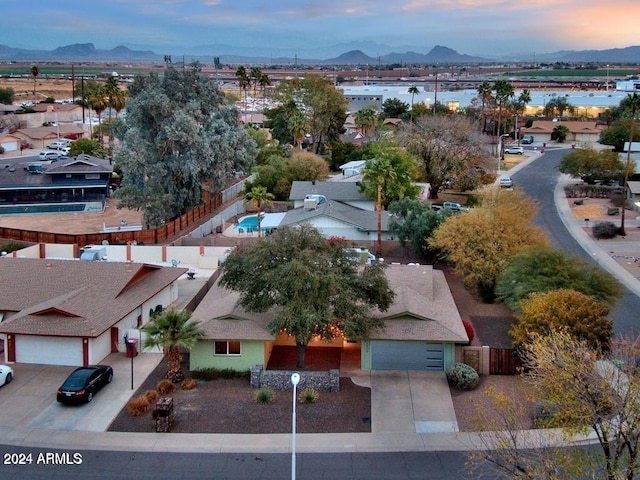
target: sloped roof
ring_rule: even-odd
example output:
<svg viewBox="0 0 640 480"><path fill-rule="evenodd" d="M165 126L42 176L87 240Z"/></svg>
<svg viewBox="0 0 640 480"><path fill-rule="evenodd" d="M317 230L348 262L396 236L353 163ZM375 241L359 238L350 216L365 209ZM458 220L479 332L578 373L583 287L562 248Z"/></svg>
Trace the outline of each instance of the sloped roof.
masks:
<svg viewBox="0 0 640 480"><path fill-rule="evenodd" d="M421 340L466 343L468 339L460 316L443 273L428 266L388 265L385 270L390 286L396 295L393 305L385 312L378 311L374 314L385 320L385 328L372 333L371 337L375 339L398 340ZM201 326L209 339L230 340L256 340L269 341L276 337L269 332L268 326L272 316L271 312L259 313L248 312L238 305L240 294L221 287L217 281L193 313L192 318L201 321Z"/></svg>
<svg viewBox="0 0 640 480"><path fill-rule="evenodd" d="M0 312L8 313L0 326L0 333L54 336L95 337L101 334L180 277L188 269L166 267L137 263L103 262L2 257L0 261Z"/></svg>
<svg viewBox="0 0 640 480"><path fill-rule="evenodd" d="M111 173L113 170L113 165L108 159L98 158L83 153L65 160L52 163L52 165L47 169L46 174L73 174L78 173L82 174L89 173Z"/></svg>
<svg viewBox="0 0 640 480"><path fill-rule="evenodd" d="M393 305L385 312L378 311L376 315L385 320L385 328L371 333L371 339L398 340L421 340L466 343L468 339L459 313L443 272L439 270L435 270L429 265L388 265L385 269L390 288L396 293Z"/></svg>
<svg viewBox="0 0 640 480"><path fill-rule="evenodd" d="M83 135L84 131L81 126L70 124L61 124L57 126L38 127L19 129L18 132L32 139L50 139L57 138L59 132L60 136L69 135Z"/></svg>
<svg viewBox="0 0 640 480"><path fill-rule="evenodd" d="M303 200L307 194L317 194L326 196L328 200L345 201L372 201L372 199L359 191L359 185L354 183L330 182L326 181L294 181L292 185L289 197L290 200Z"/></svg>
<svg viewBox="0 0 640 480"><path fill-rule="evenodd" d="M377 212L365 210L346 204L336 201L329 201L329 202L319 205L314 209L306 209L302 207L289 210L280 223L281 226L302 224L319 217L328 217L362 231L377 232ZM385 211L382 216L382 231L387 233L389 214ZM344 185L347 183L342 183L336 182L337 185Z"/></svg>
<svg viewBox="0 0 640 480"><path fill-rule="evenodd" d="M567 127L571 133L577 134L580 133L587 133L598 134L606 127L594 121L541 121L537 120L533 122L532 126L528 128L524 127L520 130L525 134L546 133L552 133L555 127L559 125L563 125Z"/></svg>

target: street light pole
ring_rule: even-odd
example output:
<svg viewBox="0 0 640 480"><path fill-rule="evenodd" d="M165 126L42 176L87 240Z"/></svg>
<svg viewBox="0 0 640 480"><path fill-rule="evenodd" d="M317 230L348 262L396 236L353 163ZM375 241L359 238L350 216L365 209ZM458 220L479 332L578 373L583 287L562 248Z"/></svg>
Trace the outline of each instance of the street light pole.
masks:
<svg viewBox="0 0 640 480"><path fill-rule="evenodd" d="M297 386L300 380L300 375L297 373L293 373L291 376L291 380L293 387L293 399L292 422L292 450L291 473L291 479L294 480L296 479L296 417L296 408L297 390Z"/></svg>

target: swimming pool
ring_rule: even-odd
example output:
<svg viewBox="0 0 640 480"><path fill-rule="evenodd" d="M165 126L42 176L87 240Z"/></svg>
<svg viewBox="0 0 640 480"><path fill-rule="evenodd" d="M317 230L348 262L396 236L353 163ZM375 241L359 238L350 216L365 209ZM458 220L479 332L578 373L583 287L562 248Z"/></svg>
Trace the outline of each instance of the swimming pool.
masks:
<svg viewBox="0 0 640 480"><path fill-rule="evenodd" d="M257 213L253 215L249 215L242 217L236 226L234 226L234 232L239 234L257 232L258 226L258 220ZM261 223L264 218L265 214L261 214ZM261 230L264 231L264 227L261 225Z"/></svg>
<svg viewBox="0 0 640 480"><path fill-rule="evenodd" d="M101 202L75 202L71 203L37 204L0 205L0 215L32 214L55 213L93 212L103 212L103 207Z"/></svg>

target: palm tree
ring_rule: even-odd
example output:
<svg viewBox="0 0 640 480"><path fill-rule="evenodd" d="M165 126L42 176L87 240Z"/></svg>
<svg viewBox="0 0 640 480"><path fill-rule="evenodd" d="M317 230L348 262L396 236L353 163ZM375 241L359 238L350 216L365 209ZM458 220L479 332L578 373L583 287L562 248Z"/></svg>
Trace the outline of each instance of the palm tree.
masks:
<svg viewBox="0 0 640 480"><path fill-rule="evenodd" d="M509 82L505 80L499 80L494 83L495 96L498 107L498 121L497 136L499 139L501 135L502 123L502 110L505 105L508 101L514 94L514 89L513 85ZM502 152L498 152L498 155L502 157Z"/></svg>
<svg viewBox="0 0 640 480"><path fill-rule="evenodd" d="M408 93L411 94L411 113L410 117L412 121L413 119L413 106L414 96L420 94L419 89L415 86L413 86L408 89Z"/></svg>
<svg viewBox="0 0 640 480"><path fill-rule="evenodd" d="M272 200L274 199L274 195L267 191L266 187L262 186L254 186L250 192L245 193L245 203L257 207L257 219L258 239L261 235L261 211L263 206L267 206L272 204Z"/></svg>
<svg viewBox="0 0 640 480"><path fill-rule="evenodd" d="M271 85L271 81L268 75L264 73L261 73L259 80L259 84L262 89L263 93L263 108L264 108L266 96L266 90L267 86Z"/></svg>
<svg viewBox="0 0 640 480"><path fill-rule="evenodd" d="M146 335L143 342L144 348L153 348L162 347L167 357L167 373L166 377L174 382L180 382L184 378L181 366L180 348L190 349L197 341L205 336L205 332L200 327L200 321L190 321L191 311L177 311L173 309L169 309L152 317L142 330Z"/></svg>
<svg viewBox="0 0 640 480"><path fill-rule="evenodd" d="M39 74L39 68L35 65L33 65L30 70L30 72L33 77L33 90L34 104L37 103L36 94L36 79Z"/></svg>
<svg viewBox="0 0 640 480"><path fill-rule="evenodd" d="M251 83L249 76L244 66L239 66L235 73L236 77L238 77L239 85L240 90L243 91L245 108L246 110L247 98L247 91Z"/></svg>
<svg viewBox="0 0 640 480"><path fill-rule="evenodd" d="M627 149L627 153L623 189L623 203L621 211L621 220L620 235L624 236L626 234L625 229L625 212L627 204L627 187L631 158L631 152L634 135L634 126L635 116L638 111L640 111L640 94L634 92L633 94L628 96L624 101L631 110L631 118L629 140L629 144Z"/></svg>
<svg viewBox="0 0 640 480"><path fill-rule="evenodd" d="M103 146L103 135L101 121L101 115L103 111L107 108L107 101L104 86L100 86L89 95L88 101L90 108L94 110L98 117L99 137L100 145Z"/></svg>
<svg viewBox="0 0 640 480"><path fill-rule="evenodd" d="M364 136L368 138L369 131L376 125L377 117L377 112L374 106L367 106L357 111L354 118L354 121L357 126L359 126Z"/></svg>
<svg viewBox="0 0 640 480"><path fill-rule="evenodd" d="M124 107L124 98L121 94L122 91L118 85L116 78L111 75L109 75L104 86L104 93L106 96L106 105L109 109L109 126L110 130L109 135L109 147L110 153L113 149L113 132L112 111L116 109L117 104L121 111Z"/></svg>
<svg viewBox="0 0 640 480"><path fill-rule="evenodd" d="M376 202L377 218L377 256L382 256L382 242L381 238L382 226L383 196L383 189L386 183L390 180L394 180L397 176L392 164L388 158L377 158L367 161L363 171L363 181L373 184L377 186L377 198Z"/></svg>
<svg viewBox="0 0 640 480"><path fill-rule="evenodd" d="M491 98L492 92L492 88L489 82L485 80L479 86L477 90L479 95L481 99L481 109L482 123L481 121L482 129L482 133L486 133L486 120L485 109L487 101Z"/></svg>

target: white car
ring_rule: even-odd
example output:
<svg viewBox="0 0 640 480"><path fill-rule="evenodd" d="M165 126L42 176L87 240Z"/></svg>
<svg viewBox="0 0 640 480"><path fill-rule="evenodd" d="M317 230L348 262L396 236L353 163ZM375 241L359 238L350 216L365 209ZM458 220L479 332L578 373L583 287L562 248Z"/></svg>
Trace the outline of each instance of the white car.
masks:
<svg viewBox="0 0 640 480"><path fill-rule="evenodd" d="M511 178L509 177L501 177L499 181L500 187L506 188L510 188L513 186L513 182Z"/></svg>
<svg viewBox="0 0 640 480"><path fill-rule="evenodd" d="M5 385L11 382L13 378L13 370L11 367L4 365L0 365L0 385Z"/></svg>
<svg viewBox="0 0 640 480"><path fill-rule="evenodd" d="M38 156L39 160L44 161L50 160L54 161L58 160L59 156L60 156L60 152L56 151L41 151Z"/></svg>
<svg viewBox="0 0 640 480"><path fill-rule="evenodd" d="M515 154L522 155L524 152L524 148L520 146L509 146L505 147L504 152L506 154Z"/></svg>

